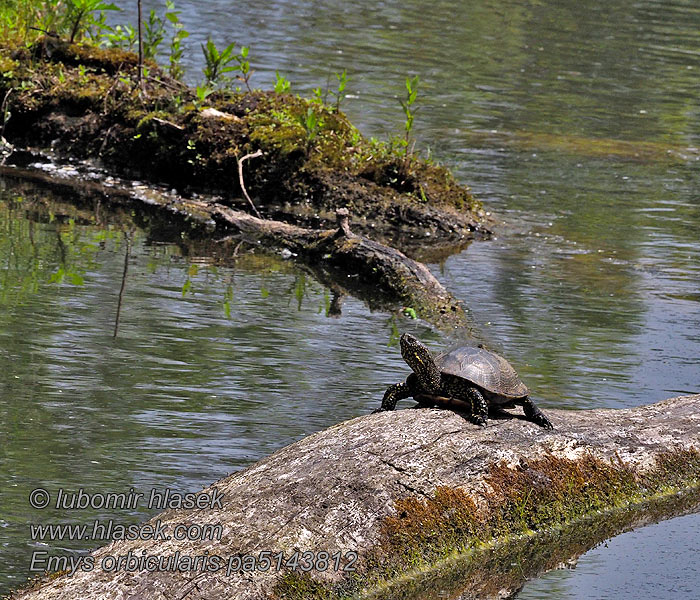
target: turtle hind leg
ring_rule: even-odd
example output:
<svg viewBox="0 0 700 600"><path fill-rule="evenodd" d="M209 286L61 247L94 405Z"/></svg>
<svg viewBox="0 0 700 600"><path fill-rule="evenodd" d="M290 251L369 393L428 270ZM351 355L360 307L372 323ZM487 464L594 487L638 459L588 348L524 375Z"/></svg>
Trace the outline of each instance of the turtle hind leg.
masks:
<svg viewBox="0 0 700 600"><path fill-rule="evenodd" d="M553 429L553 425L540 409L536 405L528 396L522 402L522 404L525 415L528 420L546 429L551 430Z"/></svg>
<svg viewBox="0 0 700 600"><path fill-rule="evenodd" d="M468 418L473 423L479 426L485 426L488 418L488 403L482 394L477 389L469 387L464 392L464 399L469 401L471 406L471 413Z"/></svg>
<svg viewBox="0 0 700 600"><path fill-rule="evenodd" d="M384 395L382 402L381 407L372 412L375 413L394 410L397 402L400 400L407 398L413 395L413 392L405 382L400 383L389 386Z"/></svg>

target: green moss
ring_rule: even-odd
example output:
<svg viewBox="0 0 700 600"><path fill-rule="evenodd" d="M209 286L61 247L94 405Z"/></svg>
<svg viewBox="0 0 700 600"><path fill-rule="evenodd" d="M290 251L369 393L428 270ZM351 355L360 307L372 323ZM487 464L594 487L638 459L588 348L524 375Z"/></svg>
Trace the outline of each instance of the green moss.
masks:
<svg viewBox="0 0 700 600"><path fill-rule="evenodd" d="M4 78L9 79L14 77L15 72L19 67L19 62L11 57L9 52L0 50L0 72Z"/></svg>
<svg viewBox="0 0 700 600"><path fill-rule="evenodd" d="M288 155L294 152L306 152L305 133L303 128L289 111L273 109L268 112L256 112L248 118L251 129L251 142L267 152L273 151L284 155Z"/></svg>
<svg viewBox="0 0 700 600"><path fill-rule="evenodd" d="M63 64L70 67L76 67L81 66L92 69L96 72L112 76L119 72L124 72L136 67L139 59L135 53L116 48L103 48L87 43L72 43L52 37L43 37L36 41L31 47L30 51L35 58L44 61ZM158 69L154 61L146 61L146 66L150 69Z"/></svg>
<svg viewBox="0 0 700 600"><path fill-rule="evenodd" d="M442 562L485 550L499 544L505 548L532 547L532 540L522 545L519 540L538 536L546 538L551 532L589 519L598 520L621 511L627 518L612 526L607 535L617 534L635 511L643 511L650 501L663 504L664 499L678 498L679 492L700 486L700 453L692 449L658 454L655 466L644 474L638 474L620 461L605 461L589 455L575 460L548 456L521 464L514 468L501 464L494 465L484 480L488 491L481 496L479 507L469 494L460 488L438 487L431 499L408 497L394 501L394 514L383 518L379 543L363 559L363 569L353 584L366 592L382 588L388 583L404 578L407 573L429 570ZM315 582L319 587L313 587L306 573L304 579L309 599L350 598L338 584ZM297 579L281 579L276 590L278 598L297 598L286 594L288 581L299 585ZM483 567L482 577L489 577L488 569ZM497 562L494 567L502 571Z"/></svg>
<svg viewBox="0 0 700 600"><path fill-rule="evenodd" d="M308 159L308 168L321 167L333 167L347 169L351 167L351 159L348 152L362 137L343 114L309 100L287 94L273 94L259 94L255 108L248 111L245 116L251 132L250 140L264 151L271 151L284 155L296 153L303 155ZM316 120L308 124L307 119L310 110Z"/></svg>
<svg viewBox="0 0 700 600"><path fill-rule="evenodd" d="M337 600L341 597L340 592L328 584L316 581L307 573L289 572L281 576L273 590L274 597L286 600Z"/></svg>
<svg viewBox="0 0 700 600"><path fill-rule="evenodd" d="M502 464L494 464L484 482L491 491L486 496L486 506L477 510L471 497L459 489L437 488L434 498L427 500L407 498L395 502L396 515L387 517L383 523L382 540L370 561L376 570L390 573L401 572L416 565L434 562L456 552L462 552L487 541L555 527L593 513L633 503L664 490L678 489L695 484L700 476L700 454L693 450L661 454L654 469L641 477L621 462L607 462L589 455L576 460L547 456L521 465L514 469Z"/></svg>

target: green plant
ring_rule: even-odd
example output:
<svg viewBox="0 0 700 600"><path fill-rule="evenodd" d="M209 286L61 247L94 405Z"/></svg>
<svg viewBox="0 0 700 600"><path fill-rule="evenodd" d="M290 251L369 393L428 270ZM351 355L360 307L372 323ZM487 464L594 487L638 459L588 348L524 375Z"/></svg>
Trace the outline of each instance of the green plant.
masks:
<svg viewBox="0 0 700 600"><path fill-rule="evenodd" d="M195 91L196 95L195 107L198 109L201 109L206 99L214 90L206 85L197 86Z"/></svg>
<svg viewBox="0 0 700 600"><path fill-rule="evenodd" d="M95 22L94 16L91 20L91 14L98 11L115 10L120 10L119 7L112 3L106 3L101 0L69 0L65 16L65 22L69 27L70 32L69 41L72 43L79 37L86 28L85 22L88 27ZM58 2L55 7L58 8Z"/></svg>
<svg viewBox="0 0 700 600"><path fill-rule="evenodd" d="M336 103L335 108L336 112L340 112L340 107L341 101L345 96L344 91L346 87L347 81L347 74L345 68L342 73L336 73L336 77L338 80L338 87L337 91L329 91L336 99Z"/></svg>
<svg viewBox="0 0 700 600"><path fill-rule="evenodd" d="M291 85L290 81L285 78L284 76L280 76L279 72L277 70L275 74L276 76L274 90L277 93L285 93L290 91Z"/></svg>
<svg viewBox="0 0 700 600"><path fill-rule="evenodd" d="M99 45L103 40L105 36L105 32L111 31L111 27L107 23L107 18L104 10L100 10L97 15L88 14L88 21L84 31L85 34L94 44ZM117 10L121 10L118 7Z"/></svg>
<svg viewBox="0 0 700 600"><path fill-rule="evenodd" d="M246 86L247 90L250 92L249 80L252 73L249 63L247 59L249 48L244 46L243 46L240 53L234 57L238 61L241 74L237 76L237 79L242 80Z"/></svg>
<svg viewBox="0 0 700 600"><path fill-rule="evenodd" d="M144 23L144 27L145 33L143 41L143 54L145 59L155 59L157 51L165 36L165 25L163 20L156 14L154 10L150 10L148 21Z"/></svg>
<svg viewBox="0 0 700 600"><path fill-rule="evenodd" d="M45 0L41 2L30 0L0 0L0 38L7 44L19 43L26 46L39 35L51 32L65 34L66 3L59 0Z"/></svg>
<svg viewBox="0 0 700 600"><path fill-rule="evenodd" d="M297 121L304 129L306 136L306 148L307 156L310 155L314 141L318 135L324 123L322 118L318 115L313 107L309 106L306 113L298 116Z"/></svg>
<svg viewBox="0 0 700 600"><path fill-rule="evenodd" d="M118 25L111 29L110 32L105 35L105 45L108 47L116 47L123 48L130 51L134 48L137 42L137 31L133 26L126 24L128 25Z"/></svg>
<svg viewBox="0 0 700 600"><path fill-rule="evenodd" d="M169 74L176 79L180 79L184 73L181 63L184 49L182 41L189 36L179 18L180 11L175 10L175 4L170 0L166 0L166 10L162 19L154 10L150 11L148 21L143 23L142 53L145 59L155 59L159 49L165 38L168 23L172 29L172 35L170 39L169 66ZM138 42L138 29L128 24L109 28L102 41L105 46L123 48L132 51Z"/></svg>
<svg viewBox="0 0 700 600"><path fill-rule="evenodd" d="M417 313L415 309L411 307L403 307L402 310L402 314L407 317L411 319L417 319Z"/></svg>
<svg viewBox="0 0 700 600"><path fill-rule="evenodd" d="M166 18L170 23L174 30L171 40L169 62L170 65L169 70L171 76L176 79L181 79L184 74L184 70L181 64L181 61L184 49L182 43L185 38L189 37L189 32L185 30L179 18L180 11L174 10L174 3L169 0L165 2L167 10L165 14Z"/></svg>
<svg viewBox="0 0 700 600"><path fill-rule="evenodd" d="M417 89L419 81L418 74L412 78L407 78L405 83L407 92L405 99L399 101L403 109L406 119L404 126L405 132L405 137L402 142L404 149L404 159L403 168L405 172L408 168L413 151L413 145L416 143L411 144L411 135L413 128L414 119L417 109L412 108L417 96Z"/></svg>
<svg viewBox="0 0 700 600"><path fill-rule="evenodd" d="M225 74L237 70L239 67L230 64L238 58L234 53L235 42L230 44L220 52L212 40L208 38L206 44L201 45L205 60L204 75L206 79L206 86L212 88L217 86L223 84L226 79Z"/></svg>
<svg viewBox="0 0 700 600"><path fill-rule="evenodd" d="M311 101L319 105L323 105L324 104L323 97L323 92L321 87L320 86L316 88L313 88L312 93L313 93L313 97Z"/></svg>
<svg viewBox="0 0 700 600"><path fill-rule="evenodd" d="M87 69L84 64L80 64L79 66L78 64L78 77L79 83L82 85L86 85L88 82Z"/></svg>

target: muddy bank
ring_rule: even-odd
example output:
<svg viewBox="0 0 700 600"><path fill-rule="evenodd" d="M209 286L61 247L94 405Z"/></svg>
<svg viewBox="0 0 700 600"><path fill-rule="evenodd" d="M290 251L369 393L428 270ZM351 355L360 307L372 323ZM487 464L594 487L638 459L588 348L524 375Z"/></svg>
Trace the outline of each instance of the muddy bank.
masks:
<svg viewBox="0 0 700 600"><path fill-rule="evenodd" d="M425 248L452 246L489 233L490 220L464 184L459 184L445 167L404 154L378 141L365 139L340 110L287 93L217 91L202 100L189 88L169 77L154 64L148 64L149 78L141 85L136 85L136 55L118 50L106 50L45 38L30 49L0 48L0 98L6 98L10 116L4 128L4 137L15 146L49 148L60 156L96 160L118 175L176 187L181 193L194 190L219 194L221 204L249 212L250 208L243 196L238 175L239 158L261 151L262 155L246 161L243 170L245 185L262 216L311 228L327 228L333 225L337 207L350 209L352 230L416 255ZM311 113L316 120L303 120Z"/></svg>
<svg viewBox="0 0 700 600"><path fill-rule="evenodd" d="M395 310L405 308L444 330L469 329L469 323L462 305L439 282L423 264L408 257L401 252L351 231L348 209L338 209L335 215L336 223L334 229L309 229L278 221L262 219L205 198L195 197L185 198L174 192L104 176L96 171L82 171L73 165L36 164L28 168L0 166L0 175L51 186L52 192L63 196L67 202L88 209L85 220L96 222L90 215L98 215L102 220L108 211L128 211L126 218L147 229L159 232L159 239L187 246L193 251L231 257L245 251L274 251L301 264L334 292L334 310L339 311L343 294L351 294L363 300L373 309Z"/></svg>
<svg viewBox="0 0 700 600"><path fill-rule="evenodd" d="M492 419L486 428L476 428L455 412L434 409L404 410L360 417L312 435L205 489L203 498L222 498L219 505L190 510L168 510L149 521L173 531L177 524L221 527L220 539L205 541L116 541L92 554L93 569L73 573L14 595L19 600L45 600L116 597L278 599L409 598L438 586L452 597L500 597L518 588L526 578L580 553L606 537L640 523L698 509L700 464L699 395L680 397L635 409L575 411L547 409L555 431L546 431L515 416ZM120 556L163 558L165 566L186 557L213 557L209 570L200 567L105 571L101 566ZM272 568L264 559L274 557Z"/></svg>

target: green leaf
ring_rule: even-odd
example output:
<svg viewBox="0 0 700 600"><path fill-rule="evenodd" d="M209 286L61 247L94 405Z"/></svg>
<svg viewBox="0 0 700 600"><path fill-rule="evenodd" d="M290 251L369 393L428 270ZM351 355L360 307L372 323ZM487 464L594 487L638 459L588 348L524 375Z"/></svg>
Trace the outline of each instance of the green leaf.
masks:
<svg viewBox="0 0 700 600"><path fill-rule="evenodd" d="M412 319L417 319L417 314L415 310L411 307L404 307L402 311L404 315Z"/></svg>
<svg viewBox="0 0 700 600"><path fill-rule="evenodd" d="M78 286L83 286L84 284L84 279L80 274L76 273L69 273L68 276L71 281L72 284Z"/></svg>
<svg viewBox="0 0 700 600"><path fill-rule="evenodd" d="M230 58L233 53L235 46L235 42L229 44L219 55L222 61L223 62L227 62L231 59Z"/></svg>
<svg viewBox="0 0 700 600"><path fill-rule="evenodd" d="M56 272L52 274L49 280L50 283L61 283L64 279L65 275L65 271L63 267L60 267Z"/></svg>

